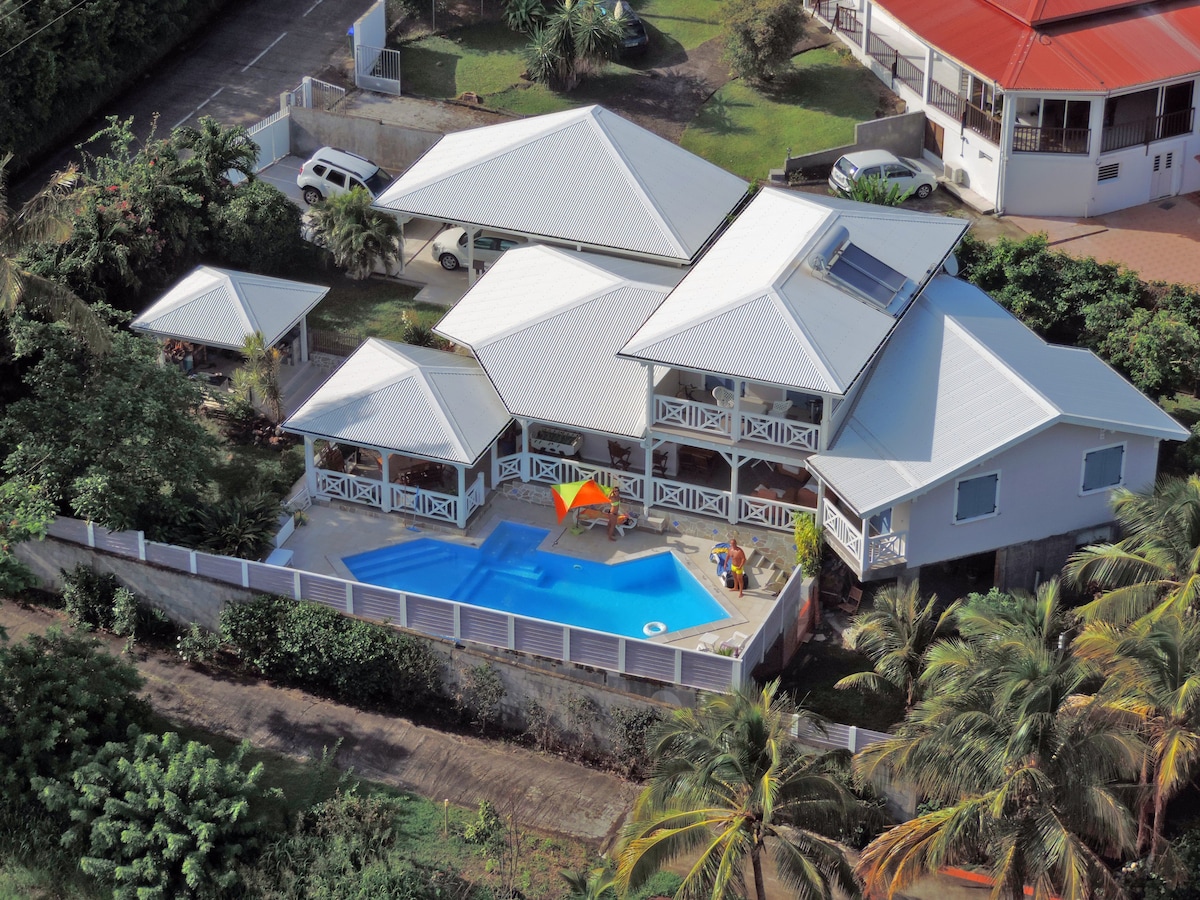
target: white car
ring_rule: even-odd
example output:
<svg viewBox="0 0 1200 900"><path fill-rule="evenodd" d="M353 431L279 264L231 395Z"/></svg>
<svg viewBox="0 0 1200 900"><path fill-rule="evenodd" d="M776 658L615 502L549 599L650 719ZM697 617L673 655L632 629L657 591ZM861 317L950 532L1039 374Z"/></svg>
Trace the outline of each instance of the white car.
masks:
<svg viewBox="0 0 1200 900"><path fill-rule="evenodd" d="M346 193L356 187L360 187L367 191L374 201L392 181L392 176L371 160L338 148L323 147L304 163L297 178L297 184L302 190L304 201L310 205L322 201L330 196Z"/></svg>
<svg viewBox="0 0 1200 900"><path fill-rule="evenodd" d="M446 270L453 271L468 264L468 256L466 232L463 228L455 227L441 232L433 242L433 255ZM474 240L473 260L487 264L494 262L506 251L527 242L521 237L480 234Z"/></svg>
<svg viewBox="0 0 1200 900"><path fill-rule="evenodd" d="M937 186L937 178L933 171L922 163L881 150L868 150L855 152L841 156L834 165L829 178L829 186L837 193L850 194L852 183L860 178L874 177L883 179L888 185L898 184L902 193L911 190L913 196L919 199L926 199Z"/></svg>

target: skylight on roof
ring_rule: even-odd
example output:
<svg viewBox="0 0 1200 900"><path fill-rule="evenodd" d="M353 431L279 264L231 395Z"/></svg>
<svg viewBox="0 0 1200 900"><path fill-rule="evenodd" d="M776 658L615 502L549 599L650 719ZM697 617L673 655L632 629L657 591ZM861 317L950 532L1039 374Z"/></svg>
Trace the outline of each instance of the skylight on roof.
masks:
<svg viewBox="0 0 1200 900"><path fill-rule="evenodd" d="M906 277L866 251L851 243L846 243L832 263L826 270L827 279L888 311L895 305L903 306L915 293L917 285Z"/></svg>

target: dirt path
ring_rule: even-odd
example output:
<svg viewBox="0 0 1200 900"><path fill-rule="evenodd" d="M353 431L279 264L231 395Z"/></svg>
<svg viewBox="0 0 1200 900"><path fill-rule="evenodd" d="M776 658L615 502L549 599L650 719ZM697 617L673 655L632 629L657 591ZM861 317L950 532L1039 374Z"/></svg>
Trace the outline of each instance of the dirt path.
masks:
<svg viewBox="0 0 1200 900"><path fill-rule="evenodd" d="M444 798L467 809L488 798L501 810L510 810L526 826L607 846L638 792L638 787L614 776L518 748L414 725L405 719L361 712L296 690L277 688L260 681L216 678L189 668L168 654L153 653L135 661L146 683L142 693L158 713L173 721L189 723L234 739L248 739L257 747L299 758L318 756L340 738L343 742L338 762L364 778L390 784L432 799ZM12 642L65 621L52 611L0 601L0 621ZM123 640L99 635L114 655L122 652Z"/></svg>

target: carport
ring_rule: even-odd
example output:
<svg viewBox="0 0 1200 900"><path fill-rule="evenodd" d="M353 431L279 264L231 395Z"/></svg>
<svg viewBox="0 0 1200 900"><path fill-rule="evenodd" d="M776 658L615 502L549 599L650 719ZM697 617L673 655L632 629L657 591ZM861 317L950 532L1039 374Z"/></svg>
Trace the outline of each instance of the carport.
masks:
<svg viewBox="0 0 1200 900"><path fill-rule="evenodd" d="M468 284L475 283L474 238L485 229L579 250L590 250L678 266L690 265L745 198L748 183L602 107L592 106L445 135L384 191L373 206L391 213L453 223L467 231Z"/></svg>

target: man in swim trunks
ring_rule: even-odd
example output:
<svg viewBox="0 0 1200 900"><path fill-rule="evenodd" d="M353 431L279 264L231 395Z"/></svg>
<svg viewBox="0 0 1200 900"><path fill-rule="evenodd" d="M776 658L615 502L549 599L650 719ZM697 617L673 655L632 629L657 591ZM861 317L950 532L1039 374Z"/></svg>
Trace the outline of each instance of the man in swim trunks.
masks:
<svg viewBox="0 0 1200 900"><path fill-rule="evenodd" d="M609 497L610 503L607 532L609 541L616 541L615 530L620 518L620 496L619 487L614 485L611 490Z"/></svg>
<svg viewBox="0 0 1200 900"><path fill-rule="evenodd" d="M743 596L744 588L744 569L747 559L744 550L740 547L735 539L731 538L729 542L729 554L728 559L734 580L733 589L737 589L739 598Z"/></svg>

